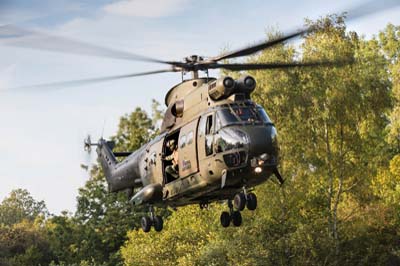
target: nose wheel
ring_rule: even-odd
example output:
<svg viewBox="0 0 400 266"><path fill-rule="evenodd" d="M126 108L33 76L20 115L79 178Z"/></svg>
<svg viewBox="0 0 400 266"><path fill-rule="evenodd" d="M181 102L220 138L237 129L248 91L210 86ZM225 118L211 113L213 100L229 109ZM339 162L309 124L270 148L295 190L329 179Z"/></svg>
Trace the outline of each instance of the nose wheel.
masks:
<svg viewBox="0 0 400 266"><path fill-rule="evenodd" d="M158 232L162 231L163 227L163 220L161 216L156 216L154 212L154 208L151 206L149 208L150 216L143 216L141 219L141 224L142 230L146 233L150 231L152 226L153 226L156 232Z"/></svg>
<svg viewBox="0 0 400 266"><path fill-rule="evenodd" d="M249 193L248 195L247 193L246 205L247 209L253 211L257 208L257 198L255 194L253 193Z"/></svg>
<svg viewBox="0 0 400 266"><path fill-rule="evenodd" d="M243 192L238 193L234 196L233 203L235 209L239 211L245 210L244 209L246 206L247 208L247 209L252 211L256 209L257 207L257 198L255 194L251 192L252 193L247 193L245 189L244 187Z"/></svg>
<svg viewBox="0 0 400 266"><path fill-rule="evenodd" d="M239 193L234 196L233 203L234 208L239 211L243 211L246 205L246 197L244 193Z"/></svg>

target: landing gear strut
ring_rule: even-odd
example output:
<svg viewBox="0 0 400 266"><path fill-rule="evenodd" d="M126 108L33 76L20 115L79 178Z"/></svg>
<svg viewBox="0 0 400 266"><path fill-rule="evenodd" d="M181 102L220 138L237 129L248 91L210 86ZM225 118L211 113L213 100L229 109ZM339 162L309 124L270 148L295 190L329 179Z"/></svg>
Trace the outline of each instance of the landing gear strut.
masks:
<svg viewBox="0 0 400 266"><path fill-rule="evenodd" d="M231 221L234 226L240 226L242 223L242 217L240 211L235 211L233 208L233 206L231 200L228 200L228 204L230 211L228 212L225 211L221 213L220 220L221 224L223 227L227 227L230 225Z"/></svg>
<svg viewBox="0 0 400 266"><path fill-rule="evenodd" d="M163 228L163 220L161 216L156 216L154 212L154 207L152 206L149 207L150 216L143 216L141 219L141 226L143 231L147 233L148 232L151 230L151 226L153 226L155 230L155 231L160 232Z"/></svg>

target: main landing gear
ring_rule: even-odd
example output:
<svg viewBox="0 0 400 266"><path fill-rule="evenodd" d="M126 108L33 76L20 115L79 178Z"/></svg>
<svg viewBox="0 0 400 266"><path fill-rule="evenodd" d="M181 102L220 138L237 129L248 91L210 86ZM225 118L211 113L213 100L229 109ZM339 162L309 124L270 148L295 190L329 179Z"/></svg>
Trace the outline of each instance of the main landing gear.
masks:
<svg viewBox="0 0 400 266"><path fill-rule="evenodd" d="M243 188L243 192L238 193L234 196L233 201L233 205L231 200L228 200L229 213L225 211L221 213L220 220L222 227L228 227L232 221L233 226L239 226L242 224L242 220L241 211L246 207L253 212L257 207L257 196L253 193L247 193L245 188Z"/></svg>
<svg viewBox="0 0 400 266"><path fill-rule="evenodd" d="M224 227L228 227L232 221L233 226L240 226L242 223L242 217L240 211L235 211L232 204L231 200L228 200L228 204L230 211L228 212L225 211L221 213L220 221L222 226Z"/></svg>
<svg viewBox="0 0 400 266"><path fill-rule="evenodd" d="M150 216L143 216L141 219L141 226L143 231L147 233L148 232L151 230L151 226L153 226L155 230L155 231L160 232L163 228L163 220L161 216L157 216L155 215L153 206L150 206L149 208Z"/></svg>

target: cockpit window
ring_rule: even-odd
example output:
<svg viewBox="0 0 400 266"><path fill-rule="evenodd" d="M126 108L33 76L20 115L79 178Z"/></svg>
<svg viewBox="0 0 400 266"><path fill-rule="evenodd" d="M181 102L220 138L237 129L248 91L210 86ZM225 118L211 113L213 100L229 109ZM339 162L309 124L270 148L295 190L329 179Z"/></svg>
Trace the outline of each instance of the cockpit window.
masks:
<svg viewBox="0 0 400 266"><path fill-rule="evenodd" d="M265 110L260 106L256 106L258 107L256 108L258 113L260 117L264 123L271 124L272 122Z"/></svg>
<svg viewBox="0 0 400 266"><path fill-rule="evenodd" d="M240 124L272 124L271 120L265 111L261 106L249 105L227 104L217 111L215 121L216 131L217 131L224 127L229 125Z"/></svg>
<svg viewBox="0 0 400 266"><path fill-rule="evenodd" d="M240 121L249 122L259 122L260 120L254 108L250 107L232 106L232 108L231 108L236 116L239 117Z"/></svg>
<svg viewBox="0 0 400 266"><path fill-rule="evenodd" d="M221 128L227 125L237 124L250 123L262 123L263 120L261 119L259 114L257 110L253 107L245 106L245 107L234 105L227 108L221 109L217 111L217 118L216 122L217 128Z"/></svg>
<svg viewBox="0 0 400 266"><path fill-rule="evenodd" d="M234 115L234 113L229 109L220 109L222 110L218 110L216 116L216 123L217 129L221 128L227 125L239 123L240 121L238 117Z"/></svg>
<svg viewBox="0 0 400 266"><path fill-rule="evenodd" d="M217 153L224 152L234 149L239 149L244 148L249 144L249 140L246 134L243 132L237 129L227 128L223 128L225 129L220 130L215 139L217 149Z"/></svg>

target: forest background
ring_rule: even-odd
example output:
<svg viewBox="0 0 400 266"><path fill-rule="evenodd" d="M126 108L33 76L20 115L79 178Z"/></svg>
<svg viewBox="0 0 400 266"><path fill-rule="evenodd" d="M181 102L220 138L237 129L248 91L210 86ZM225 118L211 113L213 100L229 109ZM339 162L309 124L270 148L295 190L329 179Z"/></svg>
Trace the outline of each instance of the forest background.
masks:
<svg viewBox="0 0 400 266"><path fill-rule="evenodd" d="M389 25L371 39L366 39L353 32L348 32L342 16L330 16L313 22L307 21L308 25L313 25L319 30L308 34L300 45L280 45L250 58L251 62L336 59L352 57L356 63L347 66L264 71L249 71L259 84L251 98L264 107L278 128L281 151L281 171L286 180L282 187L271 180L255 189L260 204L255 212L243 211L243 226L223 228L219 225L219 214L226 206L213 203L206 211L196 206L183 207L176 210L159 210L165 218L165 229L160 233L152 232L145 234L139 228L142 210L134 209L129 205L125 194L108 194L102 171L95 165L91 171L91 177L79 191L76 212L53 215L48 212L45 202L36 200L24 189L13 190L0 204L0 266L49 265L311 265L400 265L400 64L400 26ZM159 104L154 102L152 115L139 108L121 118L118 130L114 137L118 150L135 150L158 133L157 126L162 114ZM273 38L280 33L269 32L266 38Z"/></svg>

